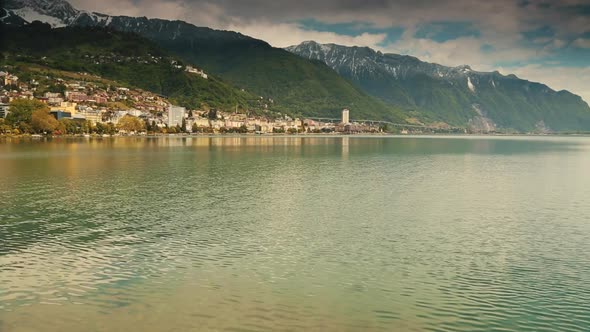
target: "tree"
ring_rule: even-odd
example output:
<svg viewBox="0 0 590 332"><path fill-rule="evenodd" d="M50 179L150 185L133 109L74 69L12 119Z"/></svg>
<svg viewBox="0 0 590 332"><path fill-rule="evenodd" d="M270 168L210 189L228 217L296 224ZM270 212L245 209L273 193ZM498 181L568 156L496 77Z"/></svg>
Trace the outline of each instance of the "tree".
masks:
<svg viewBox="0 0 590 332"><path fill-rule="evenodd" d="M47 91L52 92L59 93L63 96L66 90L66 88L64 84L59 83L57 84L52 83L48 86Z"/></svg>
<svg viewBox="0 0 590 332"><path fill-rule="evenodd" d="M120 119L117 124L117 128L120 130L123 130L127 132L138 132L143 130L144 128L144 123L138 118L133 116L127 115L126 115Z"/></svg>
<svg viewBox="0 0 590 332"><path fill-rule="evenodd" d="M10 134L12 130L11 126L10 126L6 123L5 119L1 118L0 119L0 134Z"/></svg>
<svg viewBox="0 0 590 332"><path fill-rule="evenodd" d="M213 120L217 119L217 110L215 109L211 109L210 111L209 109L208 115L208 119Z"/></svg>
<svg viewBox="0 0 590 332"><path fill-rule="evenodd" d="M51 133L57 129L59 123L47 110L43 109L38 109L32 113L31 118L31 124L34 131L38 133Z"/></svg>
<svg viewBox="0 0 590 332"><path fill-rule="evenodd" d="M109 122L106 127L106 133L110 135L114 135L116 131L115 125L113 123Z"/></svg>
<svg viewBox="0 0 590 332"><path fill-rule="evenodd" d="M32 115L34 111L40 110L49 111L49 107L40 101L35 99L31 100L27 99L16 99L10 103L9 113L6 118L6 122L16 128L20 129L20 132L32 132L33 130L31 125L32 121Z"/></svg>
<svg viewBox="0 0 590 332"><path fill-rule="evenodd" d="M180 128L181 132L186 132L186 121L184 117L183 116L181 126Z"/></svg>
<svg viewBox="0 0 590 332"><path fill-rule="evenodd" d="M92 123L89 121L85 121L81 123L81 129L83 133L90 133L92 130Z"/></svg>
<svg viewBox="0 0 590 332"><path fill-rule="evenodd" d="M53 130L53 134L62 135L62 134L66 134L67 132L66 128L63 122L62 121L58 121L57 125L54 131Z"/></svg>
<svg viewBox="0 0 590 332"><path fill-rule="evenodd" d="M103 123L97 122L95 128L95 132L100 135L104 134L106 131L106 125L103 124Z"/></svg>

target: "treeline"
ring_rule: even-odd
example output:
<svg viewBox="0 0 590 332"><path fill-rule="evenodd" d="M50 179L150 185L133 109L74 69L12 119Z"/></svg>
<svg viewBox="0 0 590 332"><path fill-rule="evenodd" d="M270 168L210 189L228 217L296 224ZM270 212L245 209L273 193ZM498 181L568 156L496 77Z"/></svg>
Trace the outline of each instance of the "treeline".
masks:
<svg viewBox="0 0 590 332"><path fill-rule="evenodd" d="M66 119L62 119L58 120L50 114L48 106L38 100L18 99L11 102L8 114L5 119L0 118L0 134L16 135L25 134L41 134L54 135L77 134L107 134L112 135L120 131L131 132L141 132L151 128L143 121L138 118L130 116L123 117L116 125L112 123L98 123L94 125L89 121L84 120Z"/></svg>
<svg viewBox="0 0 590 332"><path fill-rule="evenodd" d="M10 103L9 112L5 119L0 119L0 133L5 134L20 134L51 133L59 129L65 131L67 126L63 121L59 121L50 114L48 106L38 100L18 99Z"/></svg>
<svg viewBox="0 0 590 332"><path fill-rule="evenodd" d="M10 135L33 134L58 135L73 135L84 134L113 135L117 133L145 133L149 134L168 133L186 133L186 123L183 118L182 125L170 127L159 127L154 121L150 122L133 116L127 115L118 120L117 124L110 123L96 123L94 126L90 121L71 119L63 119L57 120L49 111L49 107L41 101L34 99L17 99L10 103L9 113L5 119L0 118L0 134ZM197 133L213 133L213 128L210 126L198 126L194 124L191 131ZM237 132L244 133L248 131L245 127L224 129L224 127L222 132Z"/></svg>
<svg viewBox="0 0 590 332"><path fill-rule="evenodd" d="M0 119L0 134L10 134L14 135L27 134L51 134L55 135L96 133L97 134L115 134L119 128L111 123L98 123L94 126L90 121L69 119L62 119L58 120L50 114L47 105L37 100L19 99L11 102L8 115L5 119Z"/></svg>

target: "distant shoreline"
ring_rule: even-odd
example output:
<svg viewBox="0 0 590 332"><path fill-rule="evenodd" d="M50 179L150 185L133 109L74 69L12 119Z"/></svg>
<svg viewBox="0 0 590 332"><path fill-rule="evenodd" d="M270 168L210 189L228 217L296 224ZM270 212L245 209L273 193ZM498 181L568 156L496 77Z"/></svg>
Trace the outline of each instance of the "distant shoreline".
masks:
<svg viewBox="0 0 590 332"><path fill-rule="evenodd" d="M365 133L359 134L321 133L303 133L297 134L267 133L263 134L245 133L213 134L170 134L148 135L110 135L106 136L96 135L31 135L0 135L0 142L9 139L47 140L62 139L99 139L140 138L151 139L170 138L174 139L195 138L254 138L258 137L263 138L316 138L320 137L325 138L331 137L338 138L350 137L355 138L382 137L400 138L409 137L590 137L590 133L567 133L545 134L503 134L499 133L489 134L464 134L450 133L438 134L432 133L410 134Z"/></svg>

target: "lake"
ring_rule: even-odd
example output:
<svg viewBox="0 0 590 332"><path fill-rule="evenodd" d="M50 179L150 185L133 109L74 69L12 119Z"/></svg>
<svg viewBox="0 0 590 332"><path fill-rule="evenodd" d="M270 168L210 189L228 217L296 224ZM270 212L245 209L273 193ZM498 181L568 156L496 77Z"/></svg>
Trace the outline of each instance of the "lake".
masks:
<svg viewBox="0 0 590 332"><path fill-rule="evenodd" d="M334 137L244 136L240 137L96 138L38 140L7 138L0 142L0 331L327 331L582 331L590 328L590 137Z"/></svg>

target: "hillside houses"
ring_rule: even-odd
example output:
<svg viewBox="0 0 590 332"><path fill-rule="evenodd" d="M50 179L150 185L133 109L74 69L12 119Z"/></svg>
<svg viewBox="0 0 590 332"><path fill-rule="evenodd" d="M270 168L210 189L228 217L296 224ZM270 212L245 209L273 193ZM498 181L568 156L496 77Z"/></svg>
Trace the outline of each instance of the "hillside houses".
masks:
<svg viewBox="0 0 590 332"><path fill-rule="evenodd" d="M185 69L185 71L190 73L198 75L205 79L208 79L208 75L201 70L191 66L186 66Z"/></svg>
<svg viewBox="0 0 590 332"><path fill-rule="evenodd" d="M214 109L187 109L172 104L166 97L143 90L121 86L117 87L102 83L98 83L100 78L79 73L81 77L88 76L89 80L42 77L23 82L7 71L1 71L0 76L0 103L6 105L16 99L37 99L47 104L51 114L59 120L66 119L87 123L91 127L101 124L110 124L115 126L125 117L130 116L140 119L151 132L165 132L232 133L299 133L303 132L314 133L321 133L341 131L356 132L373 132L377 128L364 125L354 124L347 128L328 122L320 122L309 119L292 118L286 115L274 114L267 111L267 115L248 115L243 111L226 112ZM202 70L189 66L184 67L187 73L199 75L207 80L207 76ZM7 115L6 106L1 115ZM273 103L273 99L268 99L268 103ZM98 81L90 81L94 77Z"/></svg>
<svg viewBox="0 0 590 332"><path fill-rule="evenodd" d="M0 78L5 86L12 85L17 85L19 80L19 78L15 75L11 75L10 73L2 71L0 71Z"/></svg>

